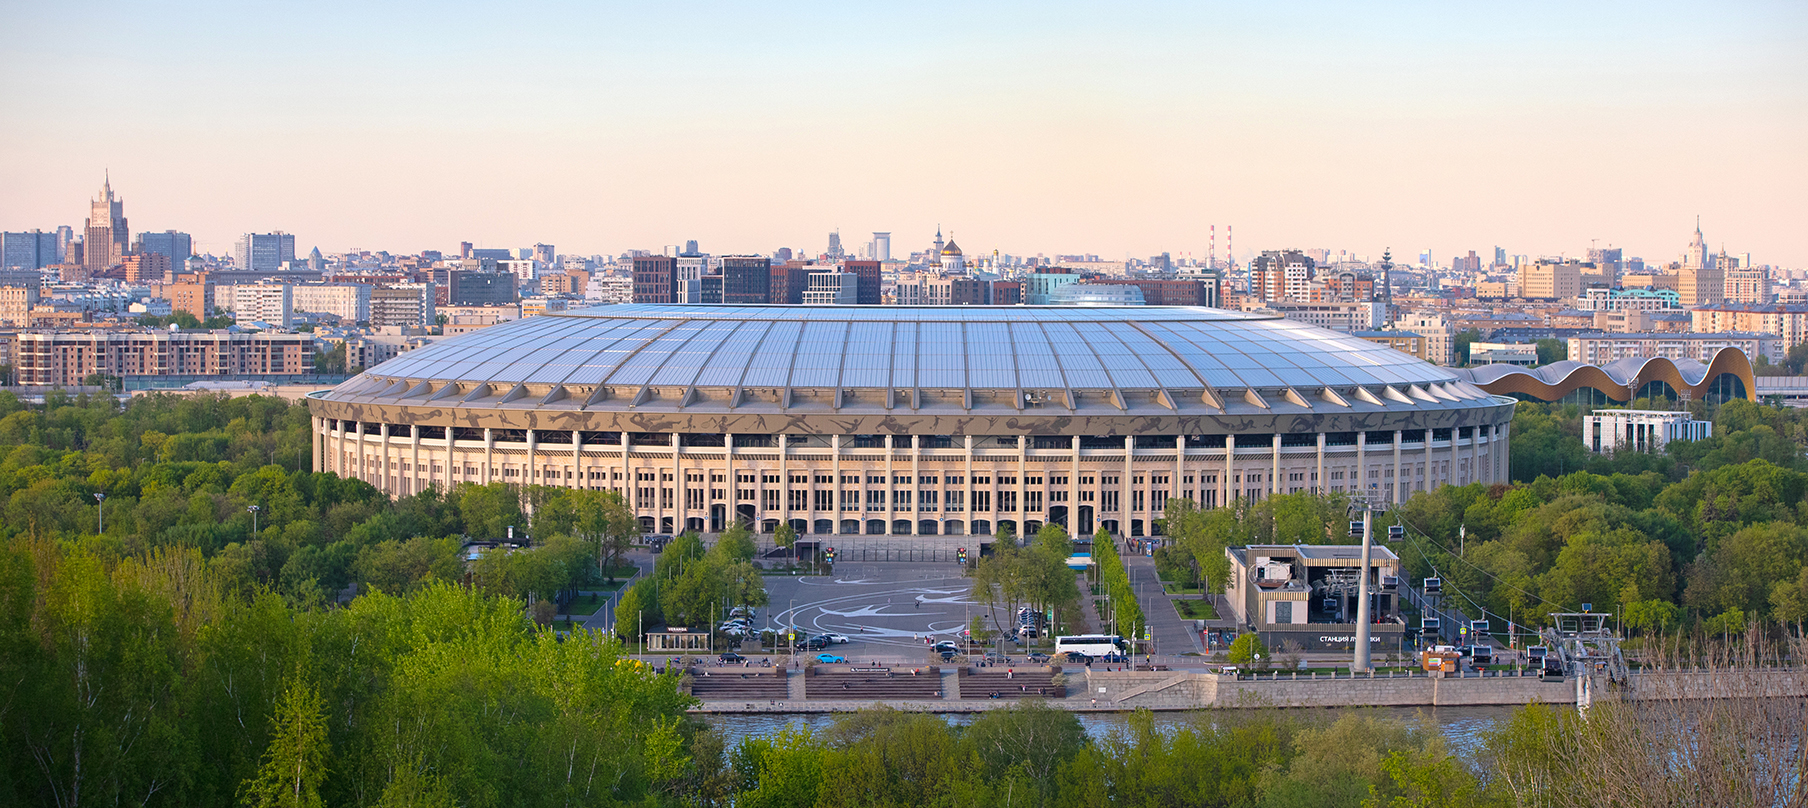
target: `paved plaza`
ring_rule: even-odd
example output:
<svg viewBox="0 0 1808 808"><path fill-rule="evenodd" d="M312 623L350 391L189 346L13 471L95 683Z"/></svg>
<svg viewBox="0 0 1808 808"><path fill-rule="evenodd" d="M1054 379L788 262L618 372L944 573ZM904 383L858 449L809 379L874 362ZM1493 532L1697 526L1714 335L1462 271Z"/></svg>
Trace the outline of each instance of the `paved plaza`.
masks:
<svg viewBox="0 0 1808 808"><path fill-rule="evenodd" d="M828 651L855 660L921 661L927 658L926 645L940 640L957 640L974 616L991 614L987 607L969 597L971 586L956 563L841 563L830 576L769 576L766 580L770 604L761 614L760 627L781 630L796 628L800 637L836 632L849 637L850 643L831 646ZM1000 607L995 616L1008 625L1014 623L1014 616Z"/></svg>

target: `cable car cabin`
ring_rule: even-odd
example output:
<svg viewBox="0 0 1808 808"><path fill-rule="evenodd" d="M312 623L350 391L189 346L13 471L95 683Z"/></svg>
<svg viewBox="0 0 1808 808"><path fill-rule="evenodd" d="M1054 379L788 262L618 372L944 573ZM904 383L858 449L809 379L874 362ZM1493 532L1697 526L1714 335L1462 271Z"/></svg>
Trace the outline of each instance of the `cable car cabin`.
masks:
<svg viewBox="0 0 1808 808"><path fill-rule="evenodd" d="M1489 620L1485 619L1471 621L1470 626L1472 634L1485 634L1489 632L1490 624Z"/></svg>
<svg viewBox="0 0 1808 808"><path fill-rule="evenodd" d="M1427 595L1436 595L1441 594L1441 578L1432 577L1424 579L1423 584L1423 592Z"/></svg>
<svg viewBox="0 0 1808 808"><path fill-rule="evenodd" d="M1359 538L1363 536L1363 523L1359 521L1350 521L1350 536L1354 538Z"/></svg>
<svg viewBox="0 0 1808 808"><path fill-rule="evenodd" d="M1397 541L1404 538L1404 527L1400 525L1393 525L1388 527L1388 532L1387 536L1389 541Z"/></svg>
<svg viewBox="0 0 1808 808"><path fill-rule="evenodd" d="M1547 655L1548 649L1544 646L1530 646L1526 649L1528 660L1534 663L1540 663Z"/></svg>
<svg viewBox="0 0 1808 808"><path fill-rule="evenodd" d="M1558 657L1553 655L1545 655L1538 664L1539 676L1540 681L1563 681L1565 674L1562 660Z"/></svg>
<svg viewBox="0 0 1808 808"><path fill-rule="evenodd" d="M1421 630L1430 633L1435 633L1439 631L1441 627L1441 620L1437 617L1423 617L1421 623Z"/></svg>
<svg viewBox="0 0 1808 808"><path fill-rule="evenodd" d="M1489 664L1493 664L1493 647L1485 645L1474 645L1469 648L1468 655L1474 664L1478 665Z"/></svg>

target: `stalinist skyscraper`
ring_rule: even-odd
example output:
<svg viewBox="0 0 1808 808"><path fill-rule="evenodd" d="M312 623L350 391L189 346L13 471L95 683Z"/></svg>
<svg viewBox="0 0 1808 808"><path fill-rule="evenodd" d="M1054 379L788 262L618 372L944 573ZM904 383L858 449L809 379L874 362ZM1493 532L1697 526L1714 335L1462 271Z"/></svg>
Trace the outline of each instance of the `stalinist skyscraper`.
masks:
<svg viewBox="0 0 1808 808"><path fill-rule="evenodd" d="M85 226L83 263L89 270L104 270L123 261L129 242L129 230L127 220L123 214L123 200L116 199L111 189L110 177L104 182L100 196L91 202L91 213Z"/></svg>

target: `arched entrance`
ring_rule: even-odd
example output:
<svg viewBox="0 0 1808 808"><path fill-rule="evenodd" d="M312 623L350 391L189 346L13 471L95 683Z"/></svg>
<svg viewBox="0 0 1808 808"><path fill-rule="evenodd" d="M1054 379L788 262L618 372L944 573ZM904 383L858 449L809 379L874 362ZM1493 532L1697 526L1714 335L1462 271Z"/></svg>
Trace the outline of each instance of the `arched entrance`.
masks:
<svg viewBox="0 0 1808 808"><path fill-rule="evenodd" d="M891 527L891 533L894 535L907 535L911 534L911 522L908 520L894 520Z"/></svg>
<svg viewBox="0 0 1808 808"><path fill-rule="evenodd" d="M980 536L989 536L992 531L990 520L974 520L971 526L973 535Z"/></svg>
<svg viewBox="0 0 1808 808"><path fill-rule="evenodd" d="M859 520L849 519L841 520L840 527L840 533L846 535L858 535L861 531L861 524Z"/></svg>
<svg viewBox="0 0 1808 808"><path fill-rule="evenodd" d="M791 519L786 522L797 535L807 535L810 531L810 526L807 520L803 519Z"/></svg>
<svg viewBox="0 0 1808 808"><path fill-rule="evenodd" d="M686 531L696 532L700 533L704 531L704 520L700 517L689 517L685 519Z"/></svg>
<svg viewBox="0 0 1808 808"><path fill-rule="evenodd" d="M1077 513L1076 532L1080 534L1090 535L1095 531L1093 506L1083 506L1077 507Z"/></svg>
<svg viewBox="0 0 1808 808"><path fill-rule="evenodd" d="M660 522L660 533L672 533L673 531L674 517L661 517Z"/></svg>
<svg viewBox="0 0 1808 808"><path fill-rule="evenodd" d="M866 533L869 535L884 535L886 525L884 520L879 520L875 519L866 521Z"/></svg>
<svg viewBox="0 0 1808 808"><path fill-rule="evenodd" d="M778 519L765 519L760 522L759 532L766 534L770 534L774 532L779 523Z"/></svg>
<svg viewBox="0 0 1808 808"><path fill-rule="evenodd" d="M939 531L939 522L936 520L926 519L920 521L918 525L918 535L937 535Z"/></svg>
<svg viewBox="0 0 1808 808"><path fill-rule="evenodd" d="M1013 536L1017 534L1017 524L1015 520L1000 520L997 524L997 529Z"/></svg>
<svg viewBox="0 0 1808 808"><path fill-rule="evenodd" d="M943 535L965 535L965 523L960 520L948 520L943 523Z"/></svg>
<svg viewBox="0 0 1808 808"><path fill-rule="evenodd" d="M1043 524L1042 522L1035 520L1026 520L1024 523L1024 530L1023 537L1034 537L1035 533L1039 532Z"/></svg>
<svg viewBox="0 0 1808 808"><path fill-rule="evenodd" d="M1067 506L1050 506L1047 511L1049 523L1063 527L1067 527L1068 510Z"/></svg>
<svg viewBox="0 0 1808 808"><path fill-rule="evenodd" d="M757 513L754 505L750 504L742 504L736 506L736 517L743 527L751 529L756 522L757 518Z"/></svg>
<svg viewBox="0 0 1808 808"><path fill-rule="evenodd" d="M709 532L716 533L722 532L726 527L726 506L721 504L710 505L709 528Z"/></svg>
<svg viewBox="0 0 1808 808"><path fill-rule="evenodd" d="M1105 530L1108 534L1115 535L1119 534L1119 523L1117 520L1108 519L1099 521L1100 527Z"/></svg>
<svg viewBox="0 0 1808 808"><path fill-rule="evenodd" d="M647 516L642 516L637 519L642 533L655 533L655 521L653 517Z"/></svg>
<svg viewBox="0 0 1808 808"><path fill-rule="evenodd" d="M1144 535L1144 522L1140 519L1135 519L1130 521L1130 535L1133 537L1140 537Z"/></svg>

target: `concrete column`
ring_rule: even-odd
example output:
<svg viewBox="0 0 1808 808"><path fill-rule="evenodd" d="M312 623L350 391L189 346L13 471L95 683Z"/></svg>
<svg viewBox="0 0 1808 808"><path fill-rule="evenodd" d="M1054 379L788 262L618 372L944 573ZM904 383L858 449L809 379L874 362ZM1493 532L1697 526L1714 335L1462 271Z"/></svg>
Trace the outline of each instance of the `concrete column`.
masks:
<svg viewBox="0 0 1808 808"><path fill-rule="evenodd" d="M1424 449L1425 453L1424 464L1424 477L1422 490L1429 492L1434 487L1433 480L1434 471L1433 464L1433 438L1435 433L1434 429L1427 427L1424 431Z"/></svg>
<svg viewBox="0 0 1808 808"><path fill-rule="evenodd" d="M1185 456L1185 435L1177 435L1176 440L1176 453L1170 488L1168 495L1170 499L1176 498L1180 495L1178 486L1182 484ZM1192 497L1192 486L1189 485L1185 496Z"/></svg>
<svg viewBox="0 0 1808 808"><path fill-rule="evenodd" d="M1229 507L1233 498L1231 494L1233 482L1235 447L1235 434L1226 434L1225 451L1225 464L1220 485L1221 493L1219 507Z"/></svg>
<svg viewBox="0 0 1808 808"><path fill-rule="evenodd" d="M1451 485L1459 484L1461 480L1460 471L1458 446L1460 433L1460 427L1451 427L1450 449L1450 461L1452 465L1450 476Z"/></svg>
<svg viewBox="0 0 1808 808"><path fill-rule="evenodd" d="M397 494L390 482L392 469L389 450L390 426L386 421L379 426L379 433L380 457L379 470L380 478L378 484L379 489L393 498Z"/></svg>
<svg viewBox="0 0 1808 808"><path fill-rule="evenodd" d="M725 507L724 528L738 518L737 482L735 465L734 461L735 455L734 434L726 434L724 448L725 476Z"/></svg>
<svg viewBox="0 0 1808 808"><path fill-rule="evenodd" d="M1134 436L1125 436L1125 455L1122 482L1121 503L1131 517L1146 514L1148 503L1144 502L1145 506L1143 511L1129 512L1128 508L1134 507L1133 493L1135 489L1133 458L1134 454ZM1127 521L1122 526L1125 536L1129 535L1129 525ZM1145 524L1145 536L1149 531Z"/></svg>
<svg viewBox="0 0 1808 808"><path fill-rule="evenodd" d="M1282 435L1277 432L1272 437L1272 443L1273 447L1272 456L1271 485L1271 496L1282 494L1280 479L1280 463L1282 443Z"/></svg>
<svg viewBox="0 0 1808 808"><path fill-rule="evenodd" d="M526 441L527 449L526 458L525 485L533 485L540 484L541 477L537 459L537 430L530 429L526 431Z"/></svg>
<svg viewBox="0 0 1808 808"><path fill-rule="evenodd" d="M571 435L573 449L572 462L575 483L574 487L588 489L587 472L582 463L581 444L581 432L577 430L572 430Z"/></svg>
<svg viewBox="0 0 1808 808"><path fill-rule="evenodd" d="M493 479L493 461L494 439L493 429L486 427L484 431L485 450L483 467L479 475L482 483L487 485Z"/></svg>
<svg viewBox="0 0 1808 808"><path fill-rule="evenodd" d="M788 524L790 516L789 503L788 457L789 451L788 436L781 433L776 436L779 453L779 472L780 498L779 513L780 521Z"/></svg>
<svg viewBox="0 0 1808 808"><path fill-rule="evenodd" d="M1080 472L1081 468L1079 447L1081 438L1077 435L1070 436L1071 467L1072 471L1070 495L1070 526L1078 526L1077 513L1079 505L1078 493L1080 489ZM1094 504L1095 530L1098 519L1098 512L1097 503Z"/></svg>
<svg viewBox="0 0 1808 808"><path fill-rule="evenodd" d="M329 469L342 478L346 477L345 462L345 421L341 419L335 419L336 423L333 428L333 454Z"/></svg>
<svg viewBox="0 0 1808 808"><path fill-rule="evenodd" d="M311 451L310 466L310 471L317 473L321 471L322 448L324 440L325 419L318 417L310 417L310 447Z"/></svg>
<svg viewBox="0 0 1808 808"><path fill-rule="evenodd" d="M1325 474L1325 459L1326 433L1321 431L1317 435L1316 473L1313 487L1315 492L1321 495L1328 490Z"/></svg>
<svg viewBox="0 0 1808 808"><path fill-rule="evenodd" d="M632 469L630 465L630 451L629 434L626 430L620 433L623 486L624 499L637 518L640 515L638 511L639 505L637 501L636 486Z"/></svg>
<svg viewBox="0 0 1808 808"><path fill-rule="evenodd" d="M844 513L841 509L841 500L840 495L842 491L841 474L841 434L831 435L831 468L834 486L833 493L834 514L833 518L835 533L839 533L840 523L844 517ZM969 457L969 468L971 462Z"/></svg>
<svg viewBox="0 0 1808 808"><path fill-rule="evenodd" d="M682 471L681 452L681 437L679 433L673 432L671 438L672 455L673 491L673 536L684 532L684 526L686 510L684 501L685 481Z"/></svg>
<svg viewBox="0 0 1808 808"><path fill-rule="evenodd" d="M973 535L973 517L975 513L974 505L973 460L974 436L970 435L963 436L965 448L963 487L964 495L963 517L966 527L964 535Z"/></svg>
<svg viewBox="0 0 1808 808"><path fill-rule="evenodd" d="M1352 494L1366 495L1367 491L1366 442L1366 431L1358 430L1357 435L1357 451L1356 455L1357 475L1357 486L1352 490Z"/></svg>
<svg viewBox="0 0 1808 808"><path fill-rule="evenodd" d="M885 451L885 526L884 535L891 535L893 531L892 523L895 519L895 485L893 453L896 447L896 435L887 435Z"/></svg>
<svg viewBox="0 0 1808 808"><path fill-rule="evenodd" d="M1026 496L1026 486L1027 460L1026 455L1029 435L1020 435L1018 441L1016 485L1016 505L1018 509L1015 517L1017 524L1016 534L1020 539L1025 537L1024 524L1028 515Z"/></svg>
<svg viewBox="0 0 1808 808"><path fill-rule="evenodd" d="M421 427L417 424L410 426L411 434L411 453L410 468L408 474L409 483L406 487L408 494L412 495L420 490L420 467Z"/></svg>
<svg viewBox="0 0 1808 808"><path fill-rule="evenodd" d="M919 535L917 522L921 504L920 495L921 490L920 477L921 437L913 434L911 438L911 453L910 457L912 482L911 486L912 496L911 535Z"/></svg>
<svg viewBox="0 0 1808 808"><path fill-rule="evenodd" d="M1402 452L1403 430L1396 430L1394 436L1393 454L1394 466L1394 477L1392 483L1392 499L1395 504L1399 504L1405 501L1405 483L1402 478Z"/></svg>

